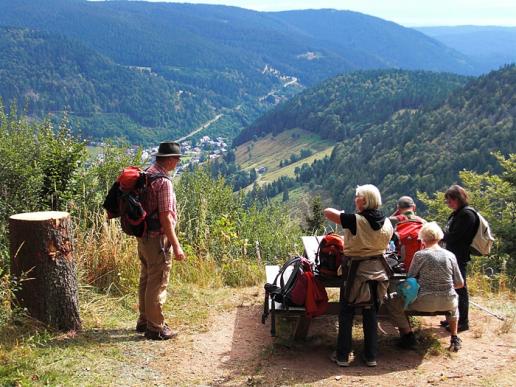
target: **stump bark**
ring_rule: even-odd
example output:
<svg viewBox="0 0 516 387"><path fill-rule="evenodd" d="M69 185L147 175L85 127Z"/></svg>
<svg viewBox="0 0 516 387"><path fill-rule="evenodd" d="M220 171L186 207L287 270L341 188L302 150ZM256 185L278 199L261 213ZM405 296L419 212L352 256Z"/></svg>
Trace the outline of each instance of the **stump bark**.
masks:
<svg viewBox="0 0 516 387"><path fill-rule="evenodd" d="M81 326L78 303L78 286L75 262L73 258L73 242L70 215L66 212L49 211L18 214L9 217L9 231L11 266L11 274L20 282L15 292L17 302L28 311L29 315L56 329L63 331L80 330Z"/></svg>

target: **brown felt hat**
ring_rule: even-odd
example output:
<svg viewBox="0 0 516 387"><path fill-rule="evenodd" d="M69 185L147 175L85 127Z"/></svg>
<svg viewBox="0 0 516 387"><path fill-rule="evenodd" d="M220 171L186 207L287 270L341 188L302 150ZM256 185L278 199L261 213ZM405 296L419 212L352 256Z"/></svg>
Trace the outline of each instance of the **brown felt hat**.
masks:
<svg viewBox="0 0 516 387"><path fill-rule="evenodd" d="M168 141L164 141L166 142L161 142L159 146L158 151L155 156L162 157L182 156L181 153L180 149L180 145L176 142Z"/></svg>

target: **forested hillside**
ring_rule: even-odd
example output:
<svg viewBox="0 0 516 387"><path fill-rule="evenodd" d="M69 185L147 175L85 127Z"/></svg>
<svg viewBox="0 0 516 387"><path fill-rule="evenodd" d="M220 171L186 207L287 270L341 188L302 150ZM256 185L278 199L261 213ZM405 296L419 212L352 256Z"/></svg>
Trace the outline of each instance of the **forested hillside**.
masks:
<svg viewBox="0 0 516 387"><path fill-rule="evenodd" d="M393 206L397 197L406 194L415 196L418 191L432 193L460 180L459 172L466 169L478 172L497 171L498 163L491 153L497 151L505 155L516 152L516 66L512 65L478 78L462 78L450 75L403 71L361 72L331 79L317 87L308 90L253 124L254 130L269 129L279 140L283 128L298 127L338 141L331 156L308 163L298 162L302 165L295 170L295 177L284 174L274 183L282 188L274 190L274 184L253 189L252 196L270 198L286 190L324 191L326 202L352 211L354 190L357 184L373 183L379 185L388 209ZM237 148L240 152L262 142L255 137ZM333 85L355 85L340 92L334 92ZM332 125L325 119L332 115L339 125ZM253 132L246 130L236 141Z"/></svg>
<svg viewBox="0 0 516 387"><path fill-rule="evenodd" d="M123 1L95 2L80 0L0 0L0 25L50 32L37 38L47 40L36 48L34 36L22 43L11 33L3 44L11 44L0 68L0 73L10 75L0 91L7 104L13 99L21 100L29 96L31 113L42 115L50 111L71 110L72 123L76 129L77 116L83 134L94 137L126 136L132 142L145 142L182 136L217 114L224 115L208 130L231 138L265 111L302 89L335 75L357 69L398 67L449 71L468 74L476 72L467 58L419 32L377 18L348 11L314 10L274 13L263 13L232 7L221 6ZM129 89L134 89L134 97L127 94ZM113 96L113 90L119 90L120 96ZM84 56L93 58L85 62Z"/></svg>
<svg viewBox="0 0 516 387"><path fill-rule="evenodd" d="M458 172L464 169L480 172L491 171L496 168L497 162L490 152L499 151L506 155L516 152L516 66L512 65L470 81L464 88L456 90L443 104L432 109L421 109L402 112L385 123L373 126L362 133L337 145L329 162L323 186L332 195L335 202L350 209L355 186L359 184L372 183L379 186L386 200L392 203L397 196L403 194L415 195L417 191L431 193L458 181Z"/></svg>
<svg viewBox="0 0 516 387"><path fill-rule="evenodd" d="M309 89L305 91L261 117L242 132L234 141L237 146L257 136L262 136L268 133L276 134L294 128L298 128L313 132L324 138L339 141L359 134L372 124L382 123L389 119L393 113L406 109L415 109L435 105L443 101L451 91L465 84L468 78L450 74L419 71L415 72L399 70L378 70L357 72L336 77L323 82L320 86Z"/></svg>
<svg viewBox="0 0 516 387"><path fill-rule="evenodd" d="M465 56L437 40L431 39L412 29L404 27L395 23L360 13L347 11L338 11L331 9L321 9L319 10L303 10L272 13L272 16L318 40L322 46L330 50L337 52L344 57L352 58L355 62L359 59L360 68L387 68L422 69L438 71L447 71L465 74L478 73Z"/></svg>
<svg viewBox="0 0 516 387"><path fill-rule="evenodd" d="M186 92L157 74L142 70L119 65L79 43L57 35L16 28L0 27L0 95L6 103L15 102L26 109L26 113L38 116L49 114L61 116L66 109L86 138L125 137L133 142L140 143L178 133L188 125L196 125L210 118L213 113L213 107L207 103L205 95Z"/></svg>
<svg viewBox="0 0 516 387"><path fill-rule="evenodd" d="M309 84L350 69L386 67L397 67L468 72L473 70L461 55L420 33L381 19L349 11L312 10L276 13L263 13L234 7L171 3L128 2L124 1L100 2L53 0L0 0L0 6L4 10L0 16L0 24L25 26L62 33L82 41L121 64L143 66L166 66L214 69L237 68L245 73L260 70L267 64L284 73L300 77L302 82ZM349 43L336 43L344 40Z"/></svg>

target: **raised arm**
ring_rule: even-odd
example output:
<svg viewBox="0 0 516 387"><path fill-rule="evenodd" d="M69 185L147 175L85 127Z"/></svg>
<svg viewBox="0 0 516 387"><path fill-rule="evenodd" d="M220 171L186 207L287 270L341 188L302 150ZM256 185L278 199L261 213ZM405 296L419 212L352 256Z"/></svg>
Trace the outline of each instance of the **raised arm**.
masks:
<svg viewBox="0 0 516 387"><path fill-rule="evenodd" d="M341 224L341 215L342 211L337 210L333 208L325 208L323 212L325 217L330 221L337 224Z"/></svg>

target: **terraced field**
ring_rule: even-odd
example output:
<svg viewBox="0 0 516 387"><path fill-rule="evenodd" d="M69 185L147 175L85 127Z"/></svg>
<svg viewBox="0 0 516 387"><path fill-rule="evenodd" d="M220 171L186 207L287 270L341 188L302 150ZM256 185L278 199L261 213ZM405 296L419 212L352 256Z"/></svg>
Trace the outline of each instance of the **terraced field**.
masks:
<svg viewBox="0 0 516 387"><path fill-rule="evenodd" d="M248 170L252 168L258 169L262 167L266 168L265 172L259 176L259 183L262 184L274 181L282 176L288 176L293 177L295 168L305 163L311 164L314 160L323 158L330 155L334 147L334 143L322 139L314 133L299 129L293 129L281 133L274 137L270 134L255 141L246 142L237 148L236 153L236 161L242 168ZM309 149L313 154L309 156L284 167L279 166L281 160L290 159L292 154L299 155L302 149Z"/></svg>

